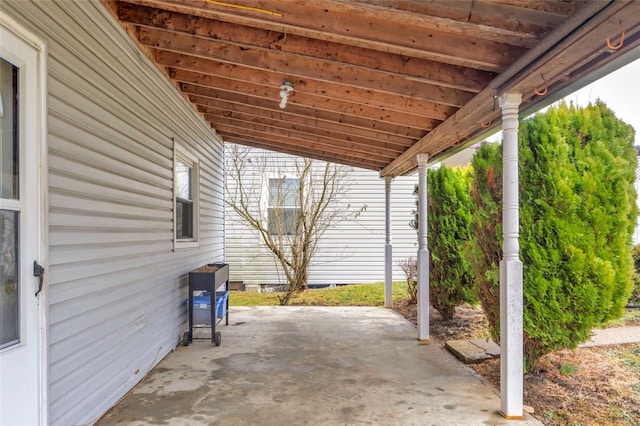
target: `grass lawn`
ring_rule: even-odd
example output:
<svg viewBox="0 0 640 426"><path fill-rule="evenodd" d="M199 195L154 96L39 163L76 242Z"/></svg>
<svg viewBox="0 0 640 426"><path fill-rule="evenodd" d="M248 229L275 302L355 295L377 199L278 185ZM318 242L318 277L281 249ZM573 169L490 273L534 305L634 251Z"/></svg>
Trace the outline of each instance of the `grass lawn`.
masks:
<svg viewBox="0 0 640 426"><path fill-rule="evenodd" d="M340 306L383 306L384 302L384 282L366 284L348 285L331 288L308 290L293 297L290 304L295 305ZM259 306L278 305L278 295L283 293L268 293L240 292L234 291L230 293L230 306ZM407 298L407 284L403 281L398 281L393 283L393 298L394 302L401 299Z"/></svg>

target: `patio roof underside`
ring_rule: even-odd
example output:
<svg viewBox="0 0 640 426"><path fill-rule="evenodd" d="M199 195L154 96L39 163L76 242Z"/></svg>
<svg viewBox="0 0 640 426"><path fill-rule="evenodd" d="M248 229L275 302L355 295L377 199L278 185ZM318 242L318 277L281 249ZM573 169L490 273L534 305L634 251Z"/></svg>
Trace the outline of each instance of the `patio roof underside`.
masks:
<svg viewBox="0 0 640 426"><path fill-rule="evenodd" d="M618 68L637 54L640 41L640 1L556 0L476 0L472 1L348 0L102 0L138 45L204 117L225 141L380 171L383 176L404 175L416 169L416 153L427 153L434 160L446 157L499 126L501 113L496 98L507 91L523 93L522 110L535 111L608 66L611 60ZM279 108L281 86L285 80L294 84L285 109Z"/></svg>

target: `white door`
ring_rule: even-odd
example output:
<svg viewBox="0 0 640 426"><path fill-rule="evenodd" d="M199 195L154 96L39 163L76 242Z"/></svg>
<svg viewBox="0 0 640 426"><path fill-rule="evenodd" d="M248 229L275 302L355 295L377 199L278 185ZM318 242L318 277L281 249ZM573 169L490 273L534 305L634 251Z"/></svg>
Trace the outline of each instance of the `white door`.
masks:
<svg viewBox="0 0 640 426"><path fill-rule="evenodd" d="M42 120L42 106L41 93L43 82L40 69L41 52L20 36L16 26L9 23L7 18L0 14L0 173L0 426L38 425L46 423L46 329L44 325L44 293L38 293L40 279L34 276L34 262L42 263L42 200L40 179Z"/></svg>

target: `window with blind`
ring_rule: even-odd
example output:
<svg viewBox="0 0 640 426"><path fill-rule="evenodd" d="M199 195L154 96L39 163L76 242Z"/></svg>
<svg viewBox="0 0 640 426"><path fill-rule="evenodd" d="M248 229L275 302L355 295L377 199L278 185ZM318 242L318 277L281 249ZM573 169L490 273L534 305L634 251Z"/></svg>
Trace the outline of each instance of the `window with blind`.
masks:
<svg viewBox="0 0 640 426"><path fill-rule="evenodd" d="M185 248L198 246L198 215L199 211L198 200L199 171L197 159L178 146L175 147L174 167L174 248Z"/></svg>
<svg viewBox="0 0 640 426"><path fill-rule="evenodd" d="M299 191L300 193L299 179L295 178L279 178L277 179L269 179L269 197L268 218L269 232L273 235L291 235L296 233L296 226L301 212L299 198L300 198Z"/></svg>

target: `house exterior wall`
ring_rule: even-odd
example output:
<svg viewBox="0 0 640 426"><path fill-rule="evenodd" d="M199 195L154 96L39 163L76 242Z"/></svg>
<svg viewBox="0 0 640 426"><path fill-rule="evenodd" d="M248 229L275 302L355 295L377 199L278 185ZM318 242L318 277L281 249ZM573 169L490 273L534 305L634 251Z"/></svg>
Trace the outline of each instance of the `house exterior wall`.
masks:
<svg viewBox="0 0 640 426"><path fill-rule="evenodd" d="M153 65L134 47L100 2L15 1L2 1L2 11L48 43L48 193L46 289L49 302L49 418L52 425L90 424L126 393L177 344L185 327L188 272L205 263L224 259L224 225L222 143ZM174 140L200 159L200 243L199 248L173 251L173 146Z"/></svg>
<svg viewBox="0 0 640 426"><path fill-rule="evenodd" d="M347 197L341 203L356 209L366 205L366 209L356 220L343 222L327 231L321 241L309 273L309 284L348 284L384 281L385 209L384 180L380 178L377 172L362 169L350 168ZM276 266L273 259L262 245L257 235L241 221L231 208L226 209L226 257L230 267L230 277L232 281L241 281L250 286L285 283L286 279ZM417 238L415 230L409 227L415 205L414 187L417 182L417 176L395 178L392 183L392 233L394 268L393 280L404 280L404 275L397 262L408 257L417 257ZM253 149L250 154L257 158L267 157L270 171L275 176L284 174L293 178L293 156ZM265 185L268 179L261 178L261 170L253 169L244 171L243 180L253 185ZM235 190L229 186L228 192ZM255 165L261 162L251 161Z"/></svg>

